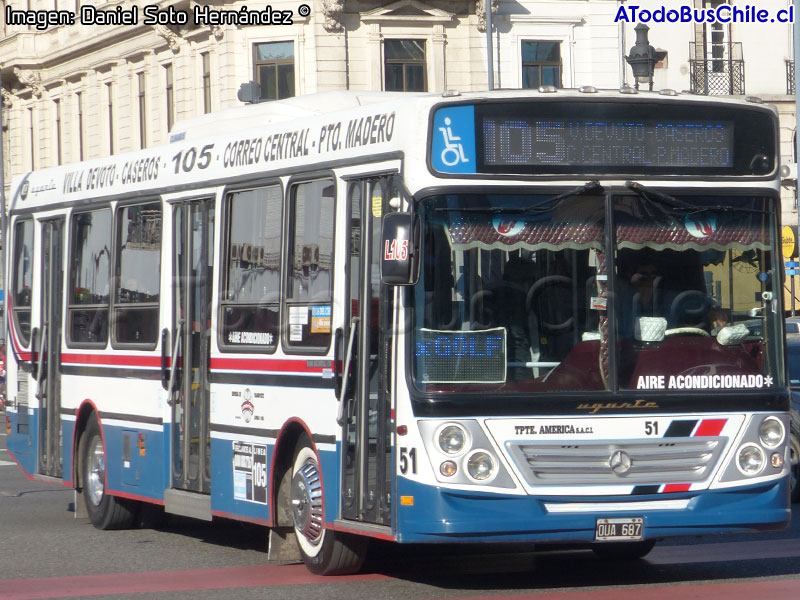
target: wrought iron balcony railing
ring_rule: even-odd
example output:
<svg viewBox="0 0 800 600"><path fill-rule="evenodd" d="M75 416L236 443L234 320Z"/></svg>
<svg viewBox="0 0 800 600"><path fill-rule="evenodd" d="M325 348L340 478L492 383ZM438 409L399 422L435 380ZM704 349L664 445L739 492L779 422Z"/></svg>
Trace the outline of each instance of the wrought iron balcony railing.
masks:
<svg viewBox="0 0 800 600"><path fill-rule="evenodd" d="M690 84L692 93L707 95L740 95L745 94L745 70L741 42L716 43L707 45L690 42Z"/></svg>
<svg viewBox="0 0 800 600"><path fill-rule="evenodd" d="M786 64L786 86L787 94L791 95L795 95L795 64L794 60L787 59L785 62Z"/></svg>

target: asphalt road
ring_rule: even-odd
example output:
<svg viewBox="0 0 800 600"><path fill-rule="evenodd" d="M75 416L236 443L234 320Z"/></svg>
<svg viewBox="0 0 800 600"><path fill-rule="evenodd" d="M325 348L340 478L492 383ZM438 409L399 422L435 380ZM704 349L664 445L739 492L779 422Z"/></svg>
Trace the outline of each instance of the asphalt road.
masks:
<svg viewBox="0 0 800 600"><path fill-rule="evenodd" d="M398 599L531 598L538 600L631 600L673 598L777 599L800 598L800 505L795 505L791 529L768 534L673 540L659 544L646 559L632 563L601 561L588 551L537 551L516 547L489 552L483 547L454 548L384 545L375 546L363 575L326 579L310 575L302 565L266 565L266 529L225 521L209 523L171 517L157 529L147 528L122 531L97 531L85 520L73 519L71 489L27 479L5 452L5 431L0 436L0 600L18 600L32 598L190 598L197 600L216 598L302 600L316 598L351 600L361 598L388 600Z"/></svg>

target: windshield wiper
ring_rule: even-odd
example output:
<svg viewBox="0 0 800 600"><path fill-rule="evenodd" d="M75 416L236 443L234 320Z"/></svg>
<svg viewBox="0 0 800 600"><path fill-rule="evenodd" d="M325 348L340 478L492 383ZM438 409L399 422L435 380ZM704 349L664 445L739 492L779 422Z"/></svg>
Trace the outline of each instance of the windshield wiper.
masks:
<svg viewBox="0 0 800 600"><path fill-rule="evenodd" d="M599 194L603 193L603 188L599 181L595 180L586 183L573 189L540 201L533 205L518 207L511 206L495 207L438 207L433 210L438 211L479 212L506 213L529 212L550 212L552 209L552 204L569 197L591 194Z"/></svg>
<svg viewBox="0 0 800 600"><path fill-rule="evenodd" d="M663 212L661 206L665 205L672 209L684 211L688 214L701 213L709 210L739 212L746 212L766 214L768 211L761 209L742 207L737 207L729 205L708 205L700 206L682 201L671 195L646 186L638 182L628 180L624 183L626 187L636 193L642 198L656 205L662 205L658 208Z"/></svg>

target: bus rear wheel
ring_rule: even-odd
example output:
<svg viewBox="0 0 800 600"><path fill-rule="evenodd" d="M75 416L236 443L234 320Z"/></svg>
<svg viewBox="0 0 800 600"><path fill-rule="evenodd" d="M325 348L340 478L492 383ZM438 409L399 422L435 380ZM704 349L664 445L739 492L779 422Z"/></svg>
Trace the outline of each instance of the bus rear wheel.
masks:
<svg viewBox="0 0 800 600"><path fill-rule="evenodd" d="M290 493L291 513L300 553L307 568L313 573L320 575L343 575L357 572L363 564L366 554L368 542L366 538L338 532L325 528L323 517L323 489L319 463L308 436L304 435L299 441L294 459Z"/></svg>
<svg viewBox="0 0 800 600"><path fill-rule="evenodd" d="M81 448L82 466L81 481L85 503L91 523L98 529L105 530L130 528L134 523L136 514L134 502L127 500L116 498L105 493L106 475L106 459L98 422L95 418L91 418L82 437Z"/></svg>

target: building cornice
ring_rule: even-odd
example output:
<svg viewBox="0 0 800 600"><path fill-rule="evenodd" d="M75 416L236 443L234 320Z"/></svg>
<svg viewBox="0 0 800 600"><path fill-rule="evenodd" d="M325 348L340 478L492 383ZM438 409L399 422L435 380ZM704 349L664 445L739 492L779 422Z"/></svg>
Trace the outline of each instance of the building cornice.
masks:
<svg viewBox="0 0 800 600"><path fill-rule="evenodd" d="M401 0L387 6L362 13L361 21L368 24L375 23L381 24L396 23L432 23L447 24L454 20L454 14L428 5L416 0Z"/></svg>

